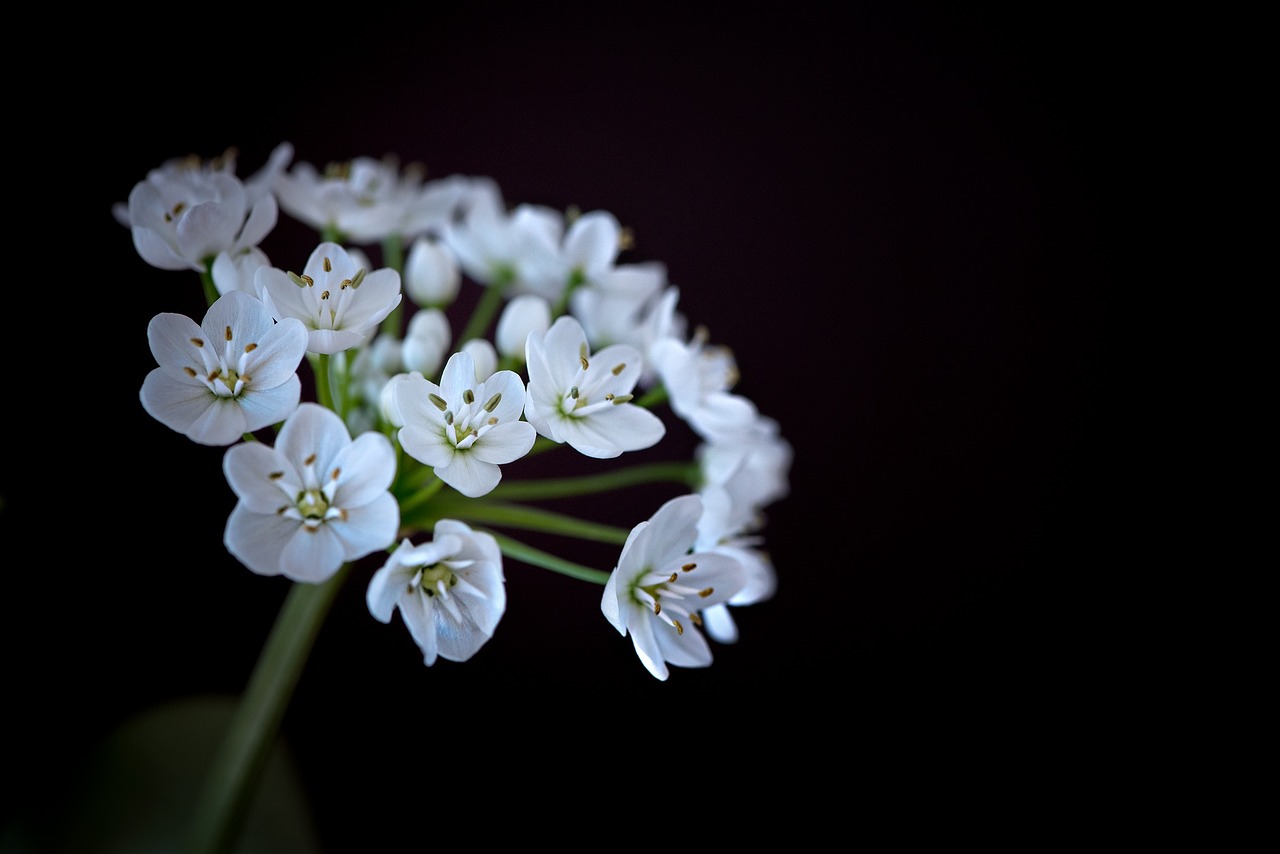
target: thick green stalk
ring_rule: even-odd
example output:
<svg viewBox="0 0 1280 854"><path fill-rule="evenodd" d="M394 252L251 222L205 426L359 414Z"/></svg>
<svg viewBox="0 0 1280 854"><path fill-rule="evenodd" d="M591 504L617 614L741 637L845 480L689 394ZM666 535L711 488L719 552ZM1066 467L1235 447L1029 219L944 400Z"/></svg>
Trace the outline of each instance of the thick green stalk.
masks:
<svg viewBox="0 0 1280 854"><path fill-rule="evenodd" d="M483 289L480 299L469 320L467 325L455 341L454 346L455 351L464 343L472 339L484 336L503 301L503 285L496 280Z"/></svg>
<svg viewBox="0 0 1280 854"><path fill-rule="evenodd" d="M214 760L199 798L185 850L189 854L219 854L233 849L285 710L320 627L338 591L350 570L348 563L323 584L295 583L289 591Z"/></svg>

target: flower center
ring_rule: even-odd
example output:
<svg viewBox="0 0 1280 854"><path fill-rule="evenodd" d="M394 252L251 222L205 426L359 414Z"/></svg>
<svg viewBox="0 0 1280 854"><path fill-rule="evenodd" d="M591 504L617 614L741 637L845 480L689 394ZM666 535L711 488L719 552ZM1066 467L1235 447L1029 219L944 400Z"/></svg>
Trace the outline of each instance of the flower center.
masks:
<svg viewBox="0 0 1280 854"><path fill-rule="evenodd" d="M438 594L447 599L449 589L457 584L457 577L449 566L444 563L438 563L434 565L421 567L416 580L422 591L428 596L434 597Z"/></svg>
<svg viewBox="0 0 1280 854"><path fill-rule="evenodd" d="M220 353L215 345L200 338L191 338L190 343L196 348L198 363L203 366L202 372L190 367L184 369L189 376L201 378L210 391L220 397L238 397L252 381L247 370L250 356L258 347L257 343L248 343L242 347L236 342L232 328L227 325L223 334L225 345Z"/></svg>
<svg viewBox="0 0 1280 854"><path fill-rule="evenodd" d="M679 582L682 574L693 573L698 566L695 562L681 564L677 570L664 573L651 570L644 573L633 584L631 590L633 600L651 611L680 634L684 632L684 619L697 626L702 624L697 600L711 595L715 589L710 587L700 588Z"/></svg>

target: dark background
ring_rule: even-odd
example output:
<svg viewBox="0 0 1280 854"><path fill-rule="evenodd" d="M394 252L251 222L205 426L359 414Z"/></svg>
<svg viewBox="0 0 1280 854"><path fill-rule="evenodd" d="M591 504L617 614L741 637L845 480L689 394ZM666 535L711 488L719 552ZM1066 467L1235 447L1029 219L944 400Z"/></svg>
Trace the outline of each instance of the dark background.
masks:
<svg viewBox="0 0 1280 854"><path fill-rule="evenodd" d="M108 150L73 188L83 262L57 286L90 335L71 372L96 390L56 406L60 482L23 474L22 457L51 453L12 439L5 475L5 542L31 544L4 633L22 702L9 749L22 782L4 803L32 839L83 822L73 783L113 728L162 703L241 690L289 585L245 570L220 545L233 497L220 471L222 450L199 447L145 416L136 391L152 365L145 326L157 311L203 312L196 276L147 267L109 209L166 158L236 149L244 178L284 139L313 165L364 155L423 161L432 173L492 176L509 201L610 210L637 235L625 261L664 261L685 314L737 354L743 393L777 421L796 450L789 497L769 508L765 538L780 578L773 600L735 611L742 640L715 648L715 664L655 681L599 612L600 588L520 564L507 565L509 608L494 637L471 662L425 668L402 623L377 624L364 607L365 564L342 591L318 639L281 728L324 851L401 839L400 823L370 817L426 810L443 780L464 780L496 799L548 796L528 791L542 773L572 774L572 795L598 811L619 793L591 797L599 781L733 769L722 790L790 775L778 770L857 761L910 744L997 746L1026 731L1071 745L1122 680L1115 590L1130 550L1120 534L1131 483L1119 460L1128 436L1122 318L1129 279L1120 257L1129 138L1130 22L1074 5L1034 16L989 4L855 4L842 15L805 4L772 11L548 8L479 3L460 10L314 29L169 54L157 43L103 45L75 96L107 110L93 133ZM264 244L275 265L299 270L316 239L286 217ZM617 497L602 521L629 527L657 506ZM581 555L610 569L613 549Z"/></svg>

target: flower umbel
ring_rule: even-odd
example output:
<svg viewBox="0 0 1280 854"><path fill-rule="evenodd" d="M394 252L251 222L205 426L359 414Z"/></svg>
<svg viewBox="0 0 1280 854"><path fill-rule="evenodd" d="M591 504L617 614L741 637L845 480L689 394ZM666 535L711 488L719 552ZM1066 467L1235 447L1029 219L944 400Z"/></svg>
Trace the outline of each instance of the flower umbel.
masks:
<svg viewBox="0 0 1280 854"><path fill-rule="evenodd" d="M739 632L729 610L771 599L778 576L763 543L765 506L787 495L792 450L775 423L735 391L740 366L728 347L708 347L702 325L693 336L663 262L628 259L633 233L608 211L507 203L491 178L454 176L427 181L425 166L360 157L319 170L294 158L287 141L247 183L235 176L235 158L166 160L111 209L147 265L197 274L208 308L201 324L180 314L157 313L146 330L157 365L141 382L140 402L150 416L202 445L226 446L221 469L236 500L223 529L224 548L254 574L288 577L293 583L206 782L192 825L193 851L228 851L283 710L328 607L365 560L378 562L363 593L370 615L385 624L398 612L427 665L471 660L496 632L507 608L507 574L515 563L604 588L599 607L653 677L666 681L671 667L702 668L713 662L710 642L733 643ZM532 504L542 500L615 492L638 484L667 489L675 497L579 504L620 519L587 519ZM591 559L550 553L491 528L622 546L611 572ZM319 233L302 266L279 247L265 244L281 211ZM698 441L684 459L601 465L626 453L656 448L673 428ZM544 454L552 476L535 476L526 459Z"/></svg>

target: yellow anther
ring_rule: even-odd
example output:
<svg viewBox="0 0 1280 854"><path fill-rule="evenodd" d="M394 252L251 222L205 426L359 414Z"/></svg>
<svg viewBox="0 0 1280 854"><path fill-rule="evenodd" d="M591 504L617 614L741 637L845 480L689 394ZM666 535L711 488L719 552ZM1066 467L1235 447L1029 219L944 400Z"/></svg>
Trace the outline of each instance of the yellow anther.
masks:
<svg viewBox="0 0 1280 854"><path fill-rule="evenodd" d="M700 591L699 591L698 595L703 598L709 597L714 591L714 587L707 587Z"/></svg>
<svg viewBox="0 0 1280 854"><path fill-rule="evenodd" d="M444 411L447 409L447 402L439 396L433 393L429 393L428 398L431 403L436 406L439 410Z"/></svg>
<svg viewBox="0 0 1280 854"><path fill-rule="evenodd" d="M189 339L193 345L198 348L203 348L205 342L200 338L193 338Z"/></svg>
<svg viewBox="0 0 1280 854"><path fill-rule="evenodd" d="M492 413L496 408L500 402L502 397L501 393L495 393L483 407L485 411Z"/></svg>
<svg viewBox="0 0 1280 854"><path fill-rule="evenodd" d="M327 300L330 296L330 291L326 290L322 292L320 299Z"/></svg>
<svg viewBox="0 0 1280 854"><path fill-rule="evenodd" d="M621 374L626 368L626 363L620 363L611 369L612 374L616 376Z"/></svg>
<svg viewBox="0 0 1280 854"><path fill-rule="evenodd" d="M243 352L247 353L251 352L259 346L255 343L251 343L246 345Z"/></svg>
<svg viewBox="0 0 1280 854"><path fill-rule="evenodd" d="M472 389L466 389L463 393L463 397L464 403L469 405L473 403L475 399L474 393Z"/></svg>
<svg viewBox="0 0 1280 854"><path fill-rule="evenodd" d="M227 341L231 341L233 337L232 329L229 325L225 327L225 338Z"/></svg>
<svg viewBox="0 0 1280 854"><path fill-rule="evenodd" d="M332 272L332 265L329 257L325 256L323 259L323 270L327 273Z"/></svg>
<svg viewBox="0 0 1280 854"><path fill-rule="evenodd" d="M682 565L681 570L685 572L688 572L696 568L696 563L689 563Z"/></svg>
<svg viewBox="0 0 1280 854"><path fill-rule="evenodd" d="M317 454L313 453L304 460L304 465L309 466L314 465L317 459Z"/></svg>

